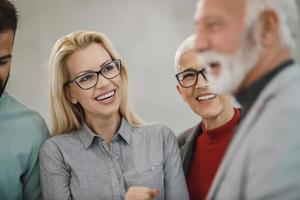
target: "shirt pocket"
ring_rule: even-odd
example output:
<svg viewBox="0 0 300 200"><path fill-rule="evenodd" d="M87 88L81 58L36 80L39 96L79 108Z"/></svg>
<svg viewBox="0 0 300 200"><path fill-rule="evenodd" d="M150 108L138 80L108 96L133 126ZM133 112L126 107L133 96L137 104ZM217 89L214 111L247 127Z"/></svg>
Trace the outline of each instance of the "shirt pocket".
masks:
<svg viewBox="0 0 300 200"><path fill-rule="evenodd" d="M133 186L140 186L152 188L157 189L159 189L161 194L165 193L164 192L164 173L162 164L152 164L145 166L141 167L137 167L135 170L131 170L124 174L125 181L124 179L126 189Z"/></svg>
<svg viewBox="0 0 300 200"><path fill-rule="evenodd" d="M82 165L72 170L72 176L70 182L70 187L72 191L72 195L74 196L74 199L90 199L88 200L97 199L112 199L112 191L110 188L111 179L110 174L108 170L98 165L99 166L92 168L94 167L82 166Z"/></svg>

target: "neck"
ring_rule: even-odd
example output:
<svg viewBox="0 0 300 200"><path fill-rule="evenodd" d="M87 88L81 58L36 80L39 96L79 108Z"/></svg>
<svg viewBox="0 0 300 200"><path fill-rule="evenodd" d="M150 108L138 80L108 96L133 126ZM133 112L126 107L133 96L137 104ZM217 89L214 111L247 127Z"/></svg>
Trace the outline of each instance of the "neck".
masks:
<svg viewBox="0 0 300 200"><path fill-rule="evenodd" d="M231 105L227 105L224 110L218 115L214 117L206 119L203 119L203 123L206 130L210 130L215 129L224 125L231 120L234 115L234 109Z"/></svg>
<svg viewBox="0 0 300 200"><path fill-rule="evenodd" d="M247 75L242 84L240 89L244 89L249 87L250 86L255 82L271 71L275 69L279 64L286 60L291 58L291 54L288 48L284 47L283 47L276 50L271 51L273 52L266 53L262 53L257 64Z"/></svg>
<svg viewBox="0 0 300 200"><path fill-rule="evenodd" d="M112 139L115 134L117 131L120 125L121 119L121 117L119 113L114 114L116 115L100 117L95 117L92 119L86 119L86 122L89 127L93 130L93 132L99 135L104 138L104 139L109 145L112 141Z"/></svg>

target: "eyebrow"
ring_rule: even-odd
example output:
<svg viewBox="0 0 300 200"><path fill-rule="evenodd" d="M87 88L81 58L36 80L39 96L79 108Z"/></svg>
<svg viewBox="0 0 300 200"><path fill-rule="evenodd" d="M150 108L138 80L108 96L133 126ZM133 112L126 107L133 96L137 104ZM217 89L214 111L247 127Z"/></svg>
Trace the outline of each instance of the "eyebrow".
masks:
<svg viewBox="0 0 300 200"><path fill-rule="evenodd" d="M217 16L209 15L207 16L206 16L199 20L194 19L194 24L196 25L201 22L205 23L210 22L213 20L223 20L224 22L224 18L220 16Z"/></svg>
<svg viewBox="0 0 300 200"><path fill-rule="evenodd" d="M10 54L0 57L0 60L3 60L12 58L12 56L13 55Z"/></svg>
<svg viewBox="0 0 300 200"><path fill-rule="evenodd" d="M198 71L194 68L190 68L192 67L188 68L181 72L192 71Z"/></svg>
<svg viewBox="0 0 300 200"><path fill-rule="evenodd" d="M205 67L200 65L201 66L197 66L201 68L198 69L197 67L197 69L190 67L181 72L192 71L199 71L205 69Z"/></svg>
<svg viewBox="0 0 300 200"><path fill-rule="evenodd" d="M84 70L86 71L82 71L75 75L75 78L82 75L86 73L94 72L98 72L99 70L95 71L91 70ZM100 71L107 63L111 62L113 60L108 60L106 61L102 64L100 66Z"/></svg>

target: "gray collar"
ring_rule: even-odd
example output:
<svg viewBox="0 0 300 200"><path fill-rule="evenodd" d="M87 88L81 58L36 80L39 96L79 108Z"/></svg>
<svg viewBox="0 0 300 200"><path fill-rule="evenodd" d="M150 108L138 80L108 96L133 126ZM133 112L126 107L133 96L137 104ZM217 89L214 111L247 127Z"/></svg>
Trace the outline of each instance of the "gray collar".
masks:
<svg viewBox="0 0 300 200"><path fill-rule="evenodd" d="M121 120L121 125L118 130L116 135L115 136L118 134L120 136L121 136L126 143L129 144L131 143L131 139L133 131L133 126L130 124L129 123L123 116Z"/></svg>
<svg viewBox="0 0 300 200"><path fill-rule="evenodd" d="M101 136L96 134L90 129L86 123L82 123L81 128L79 131L79 137L83 144L86 149L90 147L95 137L100 139L101 141L105 140ZM119 139L117 138L121 138L128 144L130 144L131 140L131 136L133 129L132 125L129 124L127 120L123 117L122 116L121 123L121 124L118 130L115 135L114 134L113 141L115 141Z"/></svg>

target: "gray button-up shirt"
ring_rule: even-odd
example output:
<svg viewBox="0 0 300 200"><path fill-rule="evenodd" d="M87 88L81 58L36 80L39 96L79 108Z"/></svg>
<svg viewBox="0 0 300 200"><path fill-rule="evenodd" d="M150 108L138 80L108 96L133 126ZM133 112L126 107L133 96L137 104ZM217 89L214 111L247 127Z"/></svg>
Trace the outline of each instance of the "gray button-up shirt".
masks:
<svg viewBox="0 0 300 200"><path fill-rule="evenodd" d="M80 130L69 133L56 136L46 141L41 150L40 156L41 181L43 198L46 200L64 200L68 199L81 200L119 200L124 199L126 191L132 186L142 186L159 189L161 195L155 200L183 200L188 199L188 195L185 180L182 169L179 151L175 136L168 127L160 125L149 125L141 127L133 127L123 118L119 129L113 138L112 143L108 144L99 136L95 134L84 124Z"/></svg>

